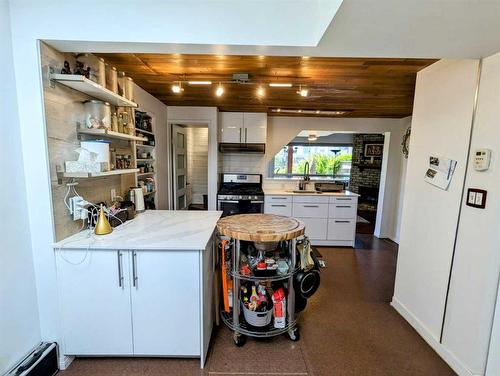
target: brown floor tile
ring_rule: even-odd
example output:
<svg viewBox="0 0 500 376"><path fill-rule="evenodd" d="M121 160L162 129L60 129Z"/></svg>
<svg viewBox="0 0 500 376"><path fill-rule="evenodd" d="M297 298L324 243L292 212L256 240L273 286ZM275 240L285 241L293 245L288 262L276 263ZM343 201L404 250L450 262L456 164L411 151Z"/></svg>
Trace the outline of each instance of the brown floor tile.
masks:
<svg viewBox="0 0 500 376"><path fill-rule="evenodd" d="M122 376L199 375L223 376L232 375L256 375L295 376L308 375L321 376L325 375L354 376L362 375L379 376L427 376L454 375L454 373L399 314L389 304L393 294L397 254L397 244L390 241L377 239L369 235L357 235L356 249L320 247L320 251L328 266L321 274L321 287L310 300L299 321L301 340L293 343L283 336L266 341L249 339L244 347L238 348L233 343L231 333L224 325L214 331L210 353L204 371L199 370L199 359L123 358L77 359L62 376Z"/></svg>

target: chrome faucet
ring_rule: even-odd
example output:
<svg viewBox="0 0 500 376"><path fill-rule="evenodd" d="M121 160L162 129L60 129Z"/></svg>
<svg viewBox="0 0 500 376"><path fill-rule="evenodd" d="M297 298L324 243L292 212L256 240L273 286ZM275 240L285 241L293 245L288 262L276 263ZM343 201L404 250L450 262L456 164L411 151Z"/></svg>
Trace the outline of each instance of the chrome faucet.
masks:
<svg viewBox="0 0 500 376"><path fill-rule="evenodd" d="M299 190L306 190L307 184L310 180L310 166L308 161L306 161L304 165L304 171L303 175L302 180L299 181Z"/></svg>

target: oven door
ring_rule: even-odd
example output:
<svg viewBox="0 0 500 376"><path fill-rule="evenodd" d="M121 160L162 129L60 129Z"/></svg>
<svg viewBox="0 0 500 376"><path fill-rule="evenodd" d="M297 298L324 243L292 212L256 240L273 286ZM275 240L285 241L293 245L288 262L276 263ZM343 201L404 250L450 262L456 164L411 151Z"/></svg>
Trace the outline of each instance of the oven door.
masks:
<svg viewBox="0 0 500 376"><path fill-rule="evenodd" d="M223 212L222 216L234 215L238 214L257 213L263 213L264 206L264 202L260 200L218 200L218 210L224 211Z"/></svg>

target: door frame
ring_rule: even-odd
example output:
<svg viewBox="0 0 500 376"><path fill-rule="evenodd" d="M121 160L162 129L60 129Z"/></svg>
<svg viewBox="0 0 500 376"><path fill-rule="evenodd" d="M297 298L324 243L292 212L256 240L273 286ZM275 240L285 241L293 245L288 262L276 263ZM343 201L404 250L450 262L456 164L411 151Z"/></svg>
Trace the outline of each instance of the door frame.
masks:
<svg viewBox="0 0 500 376"><path fill-rule="evenodd" d="M169 158L168 165L171 170L173 166L172 151L172 133L174 124L186 127L195 126L208 128L208 165L207 178L208 210L217 210L217 204L216 199L218 184L218 155L217 122L207 119L206 120L202 119L191 120L183 119L168 119L167 128L168 126L168 160ZM174 182L172 180L173 173L168 174L170 180L169 183L169 208L173 210L175 205L172 199L173 197L173 186Z"/></svg>

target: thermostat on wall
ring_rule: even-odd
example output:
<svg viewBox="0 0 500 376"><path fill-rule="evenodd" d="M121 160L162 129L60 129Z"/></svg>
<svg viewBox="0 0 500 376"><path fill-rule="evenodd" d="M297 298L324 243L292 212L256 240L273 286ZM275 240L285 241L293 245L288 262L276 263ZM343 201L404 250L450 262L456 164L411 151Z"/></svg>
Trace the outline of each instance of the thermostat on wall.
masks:
<svg viewBox="0 0 500 376"><path fill-rule="evenodd" d="M484 171L488 169L490 164L491 154L491 150L489 149L478 149L475 151L474 162L474 169L477 171Z"/></svg>

